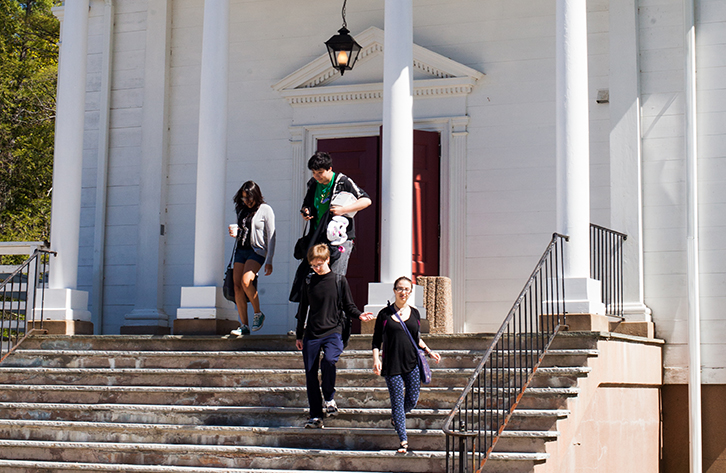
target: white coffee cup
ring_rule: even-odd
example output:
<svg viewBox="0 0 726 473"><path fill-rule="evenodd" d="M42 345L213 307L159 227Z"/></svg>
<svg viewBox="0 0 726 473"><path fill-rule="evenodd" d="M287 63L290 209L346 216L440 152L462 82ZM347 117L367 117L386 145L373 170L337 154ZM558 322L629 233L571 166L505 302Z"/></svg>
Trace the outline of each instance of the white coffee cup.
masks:
<svg viewBox="0 0 726 473"><path fill-rule="evenodd" d="M236 224L230 224L229 227L230 236L237 237L239 229L239 226Z"/></svg>

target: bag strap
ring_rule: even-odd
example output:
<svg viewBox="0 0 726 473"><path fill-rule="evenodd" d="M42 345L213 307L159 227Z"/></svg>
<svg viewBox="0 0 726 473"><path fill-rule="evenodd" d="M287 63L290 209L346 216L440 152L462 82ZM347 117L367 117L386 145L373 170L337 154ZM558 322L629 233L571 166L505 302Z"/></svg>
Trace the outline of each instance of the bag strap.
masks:
<svg viewBox="0 0 726 473"><path fill-rule="evenodd" d="M228 264L227 269L231 269L233 264L234 258L236 251L238 240L236 237L234 243L232 252L230 260Z"/></svg>
<svg viewBox="0 0 726 473"><path fill-rule="evenodd" d="M394 311L393 313L399 321L403 327L404 330L407 334L412 343L416 349L420 349L419 348L415 341L414 341L412 336L405 323L400 316L399 316L397 311ZM391 305L389 302L388 306L390 309Z"/></svg>

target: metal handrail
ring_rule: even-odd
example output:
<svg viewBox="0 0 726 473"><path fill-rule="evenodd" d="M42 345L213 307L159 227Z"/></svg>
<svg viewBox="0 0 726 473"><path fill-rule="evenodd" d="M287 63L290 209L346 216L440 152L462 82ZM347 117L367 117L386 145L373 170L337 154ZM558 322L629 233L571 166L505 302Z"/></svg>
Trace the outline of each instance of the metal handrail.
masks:
<svg viewBox="0 0 726 473"><path fill-rule="evenodd" d="M564 244L569 237L555 233L548 246L476 369L458 400L444 422L442 429L446 435L446 472L461 472L480 471L533 377L556 334L565 323Z"/></svg>
<svg viewBox="0 0 726 473"><path fill-rule="evenodd" d="M46 249L36 248L30 257L0 283L0 303L2 307L2 314L0 318L0 363L28 336L35 331L43 331L45 285L50 255L56 256L57 252Z"/></svg>
<svg viewBox="0 0 726 473"><path fill-rule="evenodd" d="M628 235L591 223L590 230L591 262L590 266L591 278L601 281L601 295L607 316L614 317L624 320L624 275L623 268L624 264L623 245Z"/></svg>

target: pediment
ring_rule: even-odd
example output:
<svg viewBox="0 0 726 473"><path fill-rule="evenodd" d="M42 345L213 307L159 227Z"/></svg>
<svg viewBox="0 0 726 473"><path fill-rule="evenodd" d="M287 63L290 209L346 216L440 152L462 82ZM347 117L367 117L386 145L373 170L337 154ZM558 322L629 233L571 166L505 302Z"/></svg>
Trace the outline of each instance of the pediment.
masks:
<svg viewBox="0 0 726 473"><path fill-rule="evenodd" d="M273 88L286 98L291 105L366 100L381 100L383 92L382 76L382 59L384 52L384 31L375 27L371 27L354 36L362 48L354 70L341 77L340 73L332 68L327 53L320 56L273 85ZM444 56L414 44L413 49L414 84L414 97L459 96L469 94L478 80L482 78L484 74ZM356 82L356 77L364 77L364 82Z"/></svg>

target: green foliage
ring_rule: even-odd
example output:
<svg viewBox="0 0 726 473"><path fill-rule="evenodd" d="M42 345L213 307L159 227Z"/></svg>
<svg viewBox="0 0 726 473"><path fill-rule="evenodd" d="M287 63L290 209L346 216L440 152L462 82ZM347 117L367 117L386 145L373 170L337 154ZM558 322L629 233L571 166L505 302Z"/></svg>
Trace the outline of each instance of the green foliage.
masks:
<svg viewBox="0 0 726 473"><path fill-rule="evenodd" d="M50 215L50 194L52 186L55 104L58 56L59 22L50 11L55 2L51 0L0 0L0 241L35 241L48 239Z"/></svg>

